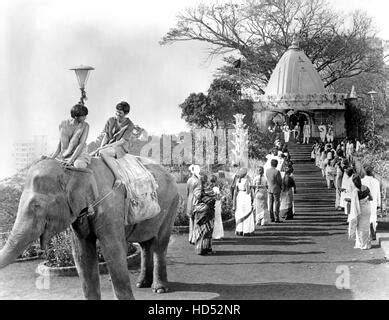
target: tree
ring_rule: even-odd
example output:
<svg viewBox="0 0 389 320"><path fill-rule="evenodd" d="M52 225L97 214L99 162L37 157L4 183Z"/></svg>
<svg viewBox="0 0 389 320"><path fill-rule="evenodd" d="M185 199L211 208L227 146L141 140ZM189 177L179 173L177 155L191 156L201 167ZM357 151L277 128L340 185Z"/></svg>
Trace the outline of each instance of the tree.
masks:
<svg viewBox="0 0 389 320"><path fill-rule="evenodd" d="M213 131L219 128L229 128L235 121L233 116L238 113L245 114L244 122L249 126L252 124L253 118L253 102L248 99L240 99L240 86L236 81L232 81L225 79L216 78L213 81L208 90L208 95L201 93L197 94L193 93L181 104L179 106L182 110L181 116L189 125L213 130Z"/></svg>
<svg viewBox="0 0 389 320"><path fill-rule="evenodd" d="M207 128L213 130L217 124L214 118L214 114L212 111L212 107L210 103L209 99L205 94L201 93L192 93L183 103L178 106L182 109L181 117L191 126L195 126L203 128Z"/></svg>
<svg viewBox="0 0 389 320"><path fill-rule="evenodd" d="M327 87L339 79L348 78L366 72L379 72L381 63L377 55L377 50L371 40L374 36L374 31L372 25L372 19L362 12L356 11L349 17L344 16L330 9L326 0L247 0L241 4L203 4L193 8L189 8L178 16L178 20L176 26L170 29L160 42L164 45L180 41L202 41L210 44L210 55L220 55L224 57L225 65L219 69L218 75L241 80L242 87L264 94L264 88L281 56L291 44L294 36L298 35L300 39L300 45L320 73ZM236 54L243 58L240 75L233 63L236 59ZM235 56L226 56L232 52ZM350 23L344 22L348 18Z"/></svg>
<svg viewBox="0 0 389 320"><path fill-rule="evenodd" d="M359 99L353 103L347 105L347 109L345 115L347 128L346 129L349 136L360 139L366 139L373 142L371 147L375 148L383 146L383 142L385 131L389 118L389 108L387 99L385 99L386 79L381 73L364 73L347 79L342 79L338 81L333 85L333 89L338 92L350 92L351 87L354 86ZM378 93L373 102L368 92L373 90ZM374 130L373 127L373 119L374 121Z"/></svg>

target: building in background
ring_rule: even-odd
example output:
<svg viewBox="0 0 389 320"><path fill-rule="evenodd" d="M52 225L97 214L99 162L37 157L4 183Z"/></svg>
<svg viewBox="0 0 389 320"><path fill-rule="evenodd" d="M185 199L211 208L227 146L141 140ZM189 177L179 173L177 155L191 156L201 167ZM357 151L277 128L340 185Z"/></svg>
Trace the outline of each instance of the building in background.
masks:
<svg viewBox="0 0 389 320"><path fill-rule="evenodd" d="M319 132L317 126L323 123L332 123L334 127L334 134L335 138L344 137L346 133L345 128L345 100L348 94L342 93L332 93L328 92L318 72L300 47L296 38L292 44L279 61L272 74L265 90L265 94L255 103L254 110L254 116L260 129L266 131L269 126L273 127L274 123L281 125L285 122L292 127L299 123L301 129L306 121L311 127L312 137L319 137Z"/></svg>
<svg viewBox="0 0 389 320"><path fill-rule="evenodd" d="M31 140L23 141L18 141L13 144L13 154L12 154L14 161L14 167L17 172L24 169L29 166L43 155L47 155L48 151L48 137L45 135L34 135Z"/></svg>

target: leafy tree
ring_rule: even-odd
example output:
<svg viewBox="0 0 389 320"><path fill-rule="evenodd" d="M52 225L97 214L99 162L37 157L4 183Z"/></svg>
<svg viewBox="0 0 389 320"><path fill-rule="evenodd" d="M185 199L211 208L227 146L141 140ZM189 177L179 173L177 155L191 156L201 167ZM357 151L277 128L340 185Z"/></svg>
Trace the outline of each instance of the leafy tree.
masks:
<svg viewBox="0 0 389 320"><path fill-rule="evenodd" d="M189 125L214 130L216 125L214 113L212 111L212 107L210 103L209 99L205 94L201 93L192 93L183 103L178 106L183 110L181 116Z"/></svg>
<svg viewBox="0 0 389 320"><path fill-rule="evenodd" d="M164 45L180 41L201 41L210 44L210 56L216 55L223 56L226 64L219 69L219 76L226 76L235 80L239 79L243 88L262 93L279 59L291 44L294 36L298 35L300 39L300 45L320 73L327 87L339 79L348 78L366 72L380 72L381 61L379 52L371 40L374 35L371 18L364 13L356 10L351 16L347 17L330 9L326 0L247 0L241 4L201 4L196 7L187 9L178 16L176 26L170 29L162 39L160 43ZM239 74L233 63L237 55L243 58L241 69ZM344 23L348 19L351 23Z"/></svg>
<svg viewBox="0 0 389 320"><path fill-rule="evenodd" d="M351 87L354 86L358 97L357 101L348 104L345 116L346 120L346 126L347 134L352 137L360 139L365 139L372 142L371 148L378 148L383 147L383 142L385 131L389 118L389 110L388 102L385 98L386 81L384 76L379 73L364 73L354 77L337 81L333 86L334 90L338 92L350 92ZM376 91L377 93L373 101L367 92ZM373 127L373 119L374 121L374 130Z"/></svg>
<svg viewBox="0 0 389 320"><path fill-rule="evenodd" d="M265 132L261 131L257 126L251 126L248 130L248 135L249 139L248 146L248 155L250 159L262 160L266 160L266 156L271 148L274 147L275 135L267 131Z"/></svg>
<svg viewBox="0 0 389 320"><path fill-rule="evenodd" d="M231 126L235 120L233 116L238 113L242 113L246 115L244 120L247 125L251 125L253 120L253 102L248 99L240 99L240 86L236 81L232 81L225 79L215 78L208 91L208 95L201 93L196 94L192 93L183 103L179 105L182 111L181 116L189 125L213 130L220 128L226 128Z"/></svg>

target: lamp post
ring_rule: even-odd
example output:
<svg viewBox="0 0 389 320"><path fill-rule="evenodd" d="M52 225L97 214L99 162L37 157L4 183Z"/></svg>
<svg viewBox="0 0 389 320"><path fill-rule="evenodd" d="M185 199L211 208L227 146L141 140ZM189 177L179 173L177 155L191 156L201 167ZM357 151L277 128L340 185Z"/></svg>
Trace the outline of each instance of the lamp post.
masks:
<svg viewBox="0 0 389 320"><path fill-rule="evenodd" d="M375 134L375 99L374 97L379 93L373 90L367 93L370 95L372 104L372 126L373 138Z"/></svg>
<svg viewBox="0 0 389 320"><path fill-rule="evenodd" d="M86 83L88 79L90 71L95 69L93 68L94 67L81 65L70 69L75 71L78 81L81 92L81 97L79 103L83 105L84 105L84 100L87 100L87 98L85 90Z"/></svg>

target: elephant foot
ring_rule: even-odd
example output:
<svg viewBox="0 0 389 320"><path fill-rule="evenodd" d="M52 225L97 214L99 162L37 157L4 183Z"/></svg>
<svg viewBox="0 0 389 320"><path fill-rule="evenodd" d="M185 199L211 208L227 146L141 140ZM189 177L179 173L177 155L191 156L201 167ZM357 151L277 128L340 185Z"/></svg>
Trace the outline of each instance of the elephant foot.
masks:
<svg viewBox="0 0 389 320"><path fill-rule="evenodd" d="M136 286L138 288L150 288L152 285L152 280L142 279L141 279L137 281Z"/></svg>
<svg viewBox="0 0 389 320"><path fill-rule="evenodd" d="M160 283L156 283L152 285L152 291L155 293L161 294L163 293L167 293L169 290L166 284Z"/></svg>

